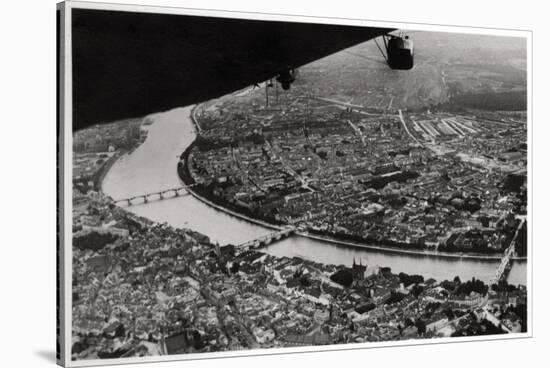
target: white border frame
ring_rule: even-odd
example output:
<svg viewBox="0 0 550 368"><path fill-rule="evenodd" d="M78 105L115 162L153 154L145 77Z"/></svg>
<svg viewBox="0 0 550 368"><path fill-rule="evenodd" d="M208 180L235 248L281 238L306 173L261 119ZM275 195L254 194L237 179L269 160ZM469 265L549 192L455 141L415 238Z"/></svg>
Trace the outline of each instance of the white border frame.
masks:
<svg viewBox="0 0 550 368"><path fill-rule="evenodd" d="M61 30L64 41L61 48L64 66L60 73L63 88L60 92L60 102L63 108L60 112L60 131L64 136L62 157L64 158L62 178L65 189L62 198L64 216L62 244L64 293L59 300L63 306L61 313L65 328L61 330L61 360L57 362L67 367L82 367L139 363L199 360L238 357L353 350L387 347L408 346L533 338L533 265L533 163L533 118L532 73L533 65L532 54L533 36L530 30L499 29L467 26L454 26L431 24L382 21L283 14L188 8L73 1L69 0L58 4L57 8L62 10ZM185 15L243 19L343 25L351 26L380 27L425 31L488 35L518 37L525 38L527 46L527 70L528 112L527 116L528 156L528 246L527 269L528 332L515 334L409 340L328 345L324 346L292 347L189 354L133 358L100 359L71 361L72 322L72 155L72 63L71 12L73 8Z"/></svg>

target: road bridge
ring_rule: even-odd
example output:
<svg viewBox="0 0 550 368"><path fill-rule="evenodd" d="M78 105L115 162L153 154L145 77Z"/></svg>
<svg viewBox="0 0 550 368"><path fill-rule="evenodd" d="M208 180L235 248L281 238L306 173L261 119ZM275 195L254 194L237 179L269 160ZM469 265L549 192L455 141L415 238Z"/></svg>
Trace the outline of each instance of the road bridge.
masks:
<svg viewBox="0 0 550 368"><path fill-rule="evenodd" d="M170 188L158 191L141 194L130 197L118 199L114 200L115 204L118 203L125 203L129 206L147 203L152 200L161 200L183 196L188 195L188 188L191 188L198 184L193 184L188 186L186 185L180 187Z"/></svg>
<svg viewBox="0 0 550 368"><path fill-rule="evenodd" d="M515 248L519 232L525 224L526 219L522 218L517 228L513 238L509 246L505 251L501 259L501 261L495 273L495 275L490 281L489 285L498 284L499 281L506 279L510 270L512 266L512 262L511 258L515 253Z"/></svg>
<svg viewBox="0 0 550 368"><path fill-rule="evenodd" d="M287 226L278 231L273 232L261 237L247 241L238 245L237 246L237 250L242 251L260 248L289 237L296 232L296 227L292 226Z"/></svg>

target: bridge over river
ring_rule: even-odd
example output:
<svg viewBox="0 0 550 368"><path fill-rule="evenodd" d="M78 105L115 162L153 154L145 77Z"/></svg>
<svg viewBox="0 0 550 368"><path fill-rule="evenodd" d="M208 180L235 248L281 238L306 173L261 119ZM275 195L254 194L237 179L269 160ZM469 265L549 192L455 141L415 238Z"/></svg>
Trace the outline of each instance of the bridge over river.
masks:
<svg viewBox="0 0 550 368"><path fill-rule="evenodd" d="M297 227L291 226L286 226L278 231L270 233L266 235L247 241L237 245L237 248L240 252L252 249L256 249L276 242L289 237L295 233Z"/></svg>
<svg viewBox="0 0 550 368"><path fill-rule="evenodd" d="M126 207L129 198L133 205L127 208L131 212L159 223L167 223L174 227L191 229L209 236L212 242L217 242L221 245L236 244L256 246L248 241L255 239L262 252L279 257L299 257L315 262L349 266L354 258L366 260L368 264L373 266L366 272L372 272L376 265L390 267L394 273L404 272L410 274L421 274L426 278L433 278L440 281L458 276L463 280L475 277L486 282L492 279L501 261L497 259L482 259L451 257L435 257L418 254L403 254L354 246L347 246L321 240L294 235L283 237L276 242L273 233L279 231L243 220L210 206L191 195L185 195L185 191L175 169L182 152L196 139L197 131L190 118L191 106L152 115L153 124L148 127L147 139L130 154L118 159L107 174L103 183L103 191L112 198L124 200L118 204ZM527 265L526 260L512 260L513 266L507 276L509 283L526 285ZM141 193L147 194L148 205L137 205L144 201L144 197L132 198ZM176 192L166 192L162 194L164 200L160 200L160 192L164 192L166 188L178 189L176 198ZM270 245L260 245L266 243L265 237L271 233ZM170 196L175 198L166 200Z"/></svg>
<svg viewBox="0 0 550 368"><path fill-rule="evenodd" d="M518 235L522 227L525 226L525 218L523 218L517 228L513 238L509 246L504 253L500 263L497 269L494 277L490 281L489 285L498 284L502 280L506 280L507 277L512 265L511 257L515 254L515 248L517 240Z"/></svg>
<svg viewBox="0 0 550 368"><path fill-rule="evenodd" d="M197 184L193 184L188 186L186 185L178 187L152 192L136 195L130 197L118 199L114 200L115 203L125 203L129 206L147 203L151 200L161 200L183 196L187 195L189 194L188 189L193 187Z"/></svg>

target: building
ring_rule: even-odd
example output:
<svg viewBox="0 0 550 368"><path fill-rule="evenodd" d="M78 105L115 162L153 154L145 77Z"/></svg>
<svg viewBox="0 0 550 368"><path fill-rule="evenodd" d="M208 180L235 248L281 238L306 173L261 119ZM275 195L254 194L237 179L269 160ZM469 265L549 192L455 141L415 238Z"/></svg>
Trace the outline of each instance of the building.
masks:
<svg viewBox="0 0 550 368"><path fill-rule="evenodd" d="M359 281L364 280L366 271L367 270L367 266L362 264L361 259L359 264L356 264L355 259L354 257L353 262L352 268L353 280L355 281Z"/></svg>

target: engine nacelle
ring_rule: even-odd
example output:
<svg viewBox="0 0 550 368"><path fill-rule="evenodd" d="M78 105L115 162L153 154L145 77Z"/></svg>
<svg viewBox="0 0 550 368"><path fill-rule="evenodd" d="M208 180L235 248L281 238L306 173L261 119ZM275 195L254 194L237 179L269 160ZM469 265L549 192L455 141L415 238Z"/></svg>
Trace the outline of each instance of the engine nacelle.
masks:
<svg viewBox="0 0 550 368"><path fill-rule="evenodd" d="M404 70L409 70L413 67L414 63L414 55L413 42L406 37L405 38L393 36L388 40L387 47L387 63L391 69Z"/></svg>
<svg viewBox="0 0 550 368"><path fill-rule="evenodd" d="M295 74L294 69L290 68L288 68L280 73L276 78L276 81L280 83L283 90L287 90L290 89L291 84L295 81Z"/></svg>

